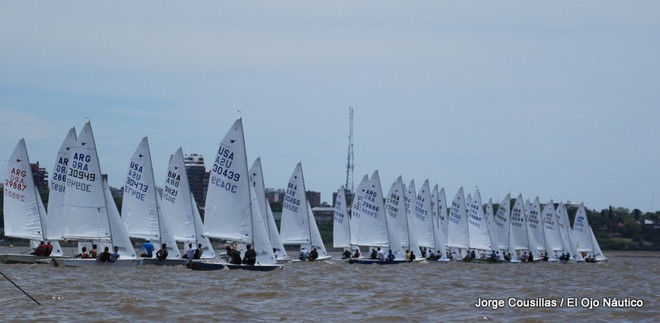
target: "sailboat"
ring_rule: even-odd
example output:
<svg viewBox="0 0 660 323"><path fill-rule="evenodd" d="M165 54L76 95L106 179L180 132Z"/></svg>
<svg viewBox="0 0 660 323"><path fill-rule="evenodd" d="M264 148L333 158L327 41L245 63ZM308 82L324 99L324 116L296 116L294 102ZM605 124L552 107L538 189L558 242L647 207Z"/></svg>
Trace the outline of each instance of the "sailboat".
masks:
<svg viewBox="0 0 660 323"><path fill-rule="evenodd" d="M559 261L558 253L562 252L563 248L561 236L558 224L557 223L556 211L554 206L554 202L552 200L544 206L542 213L543 226L545 241L546 253L548 257L548 261L552 262Z"/></svg>
<svg viewBox="0 0 660 323"><path fill-rule="evenodd" d="M142 264L142 260L136 257L135 252L111 194L106 180L102 175L94 138L90 122L87 122L81 131L74 146L70 150L66 187L62 211L64 230L63 239L82 241L101 241L112 251L117 246L120 257L115 263L105 262L100 262L95 259L79 259L67 258L60 260L65 266L95 266L100 265L123 266L136 266Z"/></svg>
<svg viewBox="0 0 660 323"><path fill-rule="evenodd" d="M573 235L573 231L571 230L569 220L568 213L566 207L563 203L559 203L556 210L557 222L558 225L562 243L563 251L570 254L570 259L579 262L585 261L580 257L578 255L578 253L575 247L576 246Z"/></svg>
<svg viewBox="0 0 660 323"><path fill-rule="evenodd" d="M540 260L543 258L541 253L546 251L545 240L543 225L543 220L541 217L541 210L539 197L537 196L532 204L531 202L528 208L525 209L526 213L526 220L528 235L530 251L532 253L534 260Z"/></svg>
<svg viewBox="0 0 660 323"><path fill-rule="evenodd" d="M582 258L593 256L596 262L606 261L607 259L602 253L593 233L591 226L589 224L585 208L583 204L581 204L576 213L573 226L573 236L575 239L576 252L581 253Z"/></svg>
<svg viewBox="0 0 660 323"><path fill-rule="evenodd" d="M452 202L451 207L449 210L448 223L448 240L447 247L452 248L452 257L454 261L460 260L467 255L467 251L469 247L469 239L467 211L463 188L461 187L455 196Z"/></svg>
<svg viewBox="0 0 660 323"><path fill-rule="evenodd" d="M509 240L509 251L511 258L510 262L515 263L520 262L517 252L525 252L529 251L529 241L524 206L524 201L520 193L511 210L509 225L510 225Z"/></svg>
<svg viewBox="0 0 660 323"><path fill-rule="evenodd" d="M327 260L333 258L327 252L319 231L310 206L306 197L306 191L303 171L301 163L298 163L295 168L289 180L284 198L281 219L281 223L280 236L284 245L300 245L301 249L305 248L309 251L316 249L319 257L315 260Z"/></svg>
<svg viewBox="0 0 660 323"><path fill-rule="evenodd" d="M174 154L170 156L166 179L163 189L161 201L163 210L171 226L175 240L184 244L184 254L190 247L195 248L201 243L202 249L201 259L214 259L216 255L208 238L202 236L203 230L203 225L197 204L191 191L189 181L186 170L184 156L182 148L178 148Z"/></svg>
<svg viewBox="0 0 660 323"><path fill-rule="evenodd" d="M449 261L446 250L446 233L443 233L443 221L446 221L447 217L446 211L447 211L446 199L445 195L444 188L438 190L438 185L435 185L432 194L432 202L433 212L433 228L435 245L436 245L438 261L443 262L447 262Z"/></svg>
<svg viewBox="0 0 660 323"><path fill-rule="evenodd" d="M170 224L164 212L160 197L156 189L149 145L147 137L143 137L137 147L131 159L124 186L122 209L122 219L130 237L153 241L157 244L152 257L143 257L143 264L166 265L181 265L185 263L181 256ZM165 244L168 252L167 259L163 260L157 260L155 251L159 249L161 244Z"/></svg>
<svg viewBox="0 0 660 323"><path fill-rule="evenodd" d="M400 238L394 229L394 225L391 217L386 215L381 184L378 171L376 170L371 177L365 190L359 193L363 194L362 203L359 208L353 210L357 220L360 222L359 229L356 233L358 241L358 245L381 248L386 248L388 255L390 251L394 254L394 260L383 260L367 258L353 258L349 260L349 264L395 264L409 262L404 256L403 248Z"/></svg>
<svg viewBox="0 0 660 323"><path fill-rule="evenodd" d="M414 225L418 246L430 251L436 249L435 242L435 237L433 223L432 208L435 203L431 197L431 191L428 179L423 182L422 186L416 196L412 208L413 209L412 224Z"/></svg>
<svg viewBox="0 0 660 323"><path fill-rule="evenodd" d="M483 206L479 190L477 189L472 196L472 199L468 207L468 232L469 238L468 238L470 249L475 250L479 250L479 253L485 256L492 250L491 241L485 215L484 216ZM482 257L476 256L480 258Z"/></svg>
<svg viewBox="0 0 660 323"><path fill-rule="evenodd" d="M8 162L5 175L4 190L4 203L3 207L5 235L9 237L21 238L44 243L47 238L47 214L34 180L26 146L24 139L20 139ZM49 241L53 249L48 256L17 253L10 253L0 254L0 262L5 263L35 263L40 260L63 256L62 249L57 241Z"/></svg>
<svg viewBox="0 0 660 323"><path fill-rule="evenodd" d="M278 265L266 229L266 225L252 184L249 177L242 119L238 118L233 124L223 139L218 149L210 175L205 208L205 217L203 231L204 236L236 243L241 245L246 244L251 244L257 255L255 265L219 263L208 261L192 262L191 266L192 270L215 270L224 268L263 271L282 269L283 265Z"/></svg>
<svg viewBox="0 0 660 323"><path fill-rule="evenodd" d="M257 158L249 170L251 178L251 182L254 188L266 226L267 232L277 260L280 263L286 262L291 260L286 251L282 242L270 205L266 197L265 184L261 163L261 159Z"/></svg>
<svg viewBox="0 0 660 323"><path fill-rule="evenodd" d="M333 215L333 248L344 248L350 252L351 249L350 222L347 206L346 193L345 187L342 185L338 191L335 200L335 207Z"/></svg>
<svg viewBox="0 0 660 323"><path fill-rule="evenodd" d="M388 216L391 220L392 225L388 229L393 231L399 235L401 245L411 251L415 253L415 259L421 260L422 258L417 238L416 230L412 223L411 216L407 210L405 204L405 195L407 194L407 190L400 175L395 182L391 186L386 196L385 209Z"/></svg>

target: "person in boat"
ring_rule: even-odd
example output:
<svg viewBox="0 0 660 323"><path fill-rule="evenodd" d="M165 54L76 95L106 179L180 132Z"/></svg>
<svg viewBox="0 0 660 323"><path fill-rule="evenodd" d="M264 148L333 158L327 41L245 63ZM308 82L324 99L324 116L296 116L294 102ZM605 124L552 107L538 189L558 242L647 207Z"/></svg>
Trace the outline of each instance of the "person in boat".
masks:
<svg viewBox="0 0 660 323"><path fill-rule="evenodd" d="M230 264L235 264L240 265L242 262L240 254L240 252L230 246L226 246L227 256Z"/></svg>
<svg viewBox="0 0 660 323"><path fill-rule="evenodd" d="M142 244L141 249L142 250L143 250L142 254L139 256L143 257L152 258L153 256L154 247L150 239L146 239L144 243Z"/></svg>
<svg viewBox="0 0 660 323"><path fill-rule="evenodd" d="M347 249L346 248L342 254L342 259L346 259L351 258L351 252Z"/></svg>
<svg viewBox="0 0 660 323"><path fill-rule="evenodd" d="M376 249L374 248L373 247L370 255L371 260L372 259L376 259L378 258L378 254Z"/></svg>
<svg viewBox="0 0 660 323"><path fill-rule="evenodd" d="M104 247L104 251L99 254L97 258L98 261L101 262L105 262L109 260L110 258L110 256L109 247L105 246L107 247Z"/></svg>
<svg viewBox="0 0 660 323"><path fill-rule="evenodd" d="M156 256L157 259L161 261L163 261L167 258L168 254L167 247L165 243L164 242L161 246L161 248L157 251Z"/></svg>
<svg viewBox="0 0 660 323"><path fill-rule="evenodd" d="M405 253L405 259L407 260L411 259L410 258L411 251L407 249Z"/></svg>
<svg viewBox="0 0 660 323"><path fill-rule="evenodd" d="M388 249L387 261L390 261L391 262L395 260L395 256L392 251L391 248L389 251Z"/></svg>
<svg viewBox="0 0 660 323"><path fill-rule="evenodd" d="M526 251L525 251L522 256L521 259L522 262L527 262L528 260L528 256Z"/></svg>
<svg viewBox="0 0 660 323"><path fill-rule="evenodd" d="M511 261L511 257L509 253L508 255L506 252L503 252L503 257L506 262L510 262Z"/></svg>
<svg viewBox="0 0 660 323"><path fill-rule="evenodd" d="M111 263L113 263L117 261L119 259L120 255L118 252L118 247L116 246L114 246L113 251L114 252L110 253L108 261Z"/></svg>
<svg viewBox="0 0 660 323"><path fill-rule="evenodd" d="M300 250L299 258L301 261L305 261L308 260L309 256L309 251L306 250L305 247L301 247L301 252Z"/></svg>
<svg viewBox="0 0 660 323"><path fill-rule="evenodd" d="M437 258L435 252L431 249L430 251L429 249L429 254L428 259L433 261L438 259Z"/></svg>
<svg viewBox="0 0 660 323"><path fill-rule="evenodd" d="M196 250L192 247L192 243L189 243L188 245L188 249L183 257L191 261L195 258L194 257Z"/></svg>
<svg viewBox="0 0 660 323"><path fill-rule="evenodd" d="M414 253L414 252L410 251L412 252L410 252L409 261L412 262L414 261L416 257Z"/></svg>
<svg viewBox="0 0 660 323"><path fill-rule="evenodd" d="M565 253L564 254L563 252L559 258L560 261L564 261L565 259Z"/></svg>
<svg viewBox="0 0 660 323"><path fill-rule="evenodd" d="M48 249L46 243L43 241L41 241L39 245L35 248L35 251L31 253L32 255L39 256L46 256L47 250Z"/></svg>
<svg viewBox="0 0 660 323"><path fill-rule="evenodd" d="M254 249L252 249L251 245L247 243L246 247L247 249L244 255L244 257L242 263L248 265L253 265L256 263L256 259L257 255Z"/></svg>
<svg viewBox="0 0 660 323"><path fill-rule="evenodd" d="M531 250L528 256L528 262L533 262L534 260L534 258L532 253Z"/></svg>
<svg viewBox="0 0 660 323"><path fill-rule="evenodd" d="M475 250L472 250L470 254L470 258L472 259L476 259L476 255Z"/></svg>
<svg viewBox="0 0 660 323"><path fill-rule="evenodd" d="M53 248L53 246L50 241L47 241L47 245L46 246L47 250L46 251L45 256L50 256L52 252Z"/></svg>
<svg viewBox="0 0 660 323"><path fill-rule="evenodd" d="M360 257L360 253L359 249L356 249L355 252L352 257L354 258L358 258Z"/></svg>
<svg viewBox="0 0 660 323"><path fill-rule="evenodd" d="M451 253L448 251L447 250L446 255L449 260L453 260L453 253Z"/></svg>
<svg viewBox="0 0 660 323"><path fill-rule="evenodd" d="M80 254L73 256L76 258L90 258L89 254L86 247L82 247L82 252Z"/></svg>
<svg viewBox="0 0 660 323"><path fill-rule="evenodd" d="M97 246L98 245L94 244L93 243L92 250L90 250L89 254L89 258L97 258Z"/></svg>
<svg viewBox="0 0 660 323"><path fill-rule="evenodd" d="M197 259L201 259L202 254L203 252L202 248L202 244L198 244L197 247L197 249L195 249L194 257L192 258Z"/></svg>
<svg viewBox="0 0 660 323"><path fill-rule="evenodd" d="M316 248L314 247L310 253L308 259L310 261L316 261L314 260L318 259L318 252Z"/></svg>
<svg viewBox="0 0 660 323"><path fill-rule="evenodd" d="M381 261L384 261L386 257L384 250L382 250L379 246L377 249L377 259Z"/></svg>
<svg viewBox="0 0 660 323"><path fill-rule="evenodd" d="M549 258L547 250L544 254L543 258L543 262L544 260L545 262L549 261Z"/></svg>
<svg viewBox="0 0 660 323"><path fill-rule="evenodd" d="M426 254L427 252L426 247L420 247L420 251L422 258L426 258Z"/></svg>

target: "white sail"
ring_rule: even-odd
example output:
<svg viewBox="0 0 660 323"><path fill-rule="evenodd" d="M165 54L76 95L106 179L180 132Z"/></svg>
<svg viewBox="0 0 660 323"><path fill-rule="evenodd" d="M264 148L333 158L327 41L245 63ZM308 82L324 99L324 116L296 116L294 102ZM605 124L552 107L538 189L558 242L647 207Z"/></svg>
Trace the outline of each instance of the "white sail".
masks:
<svg viewBox="0 0 660 323"><path fill-rule="evenodd" d="M489 237L491 242L491 250L498 250L499 243L497 243L497 238L494 237L496 234L494 226L494 218L495 214L493 205L492 198L489 198L489 200L485 207L484 214L489 233Z"/></svg>
<svg viewBox="0 0 660 323"><path fill-rule="evenodd" d="M415 227L415 231L417 235L417 242L420 247L435 249L432 215L432 208L431 201L432 203L429 181L425 180L414 201L412 222Z"/></svg>
<svg viewBox="0 0 660 323"><path fill-rule="evenodd" d="M375 188L381 184L374 181L378 178L378 173L376 170L369 180L368 184L361 193L362 199L361 204L359 208L353 208L353 222L357 222L355 234L357 245L363 246L380 247L388 247L388 233L383 209L379 205L379 194ZM382 200L382 193L380 197Z"/></svg>
<svg viewBox="0 0 660 323"><path fill-rule="evenodd" d="M137 259L136 254L130 239L113 198L107 182L104 178L102 185L105 198L104 199L106 205L107 217L107 221L111 239L110 242L110 250L114 249L111 247L117 247L121 259Z"/></svg>
<svg viewBox="0 0 660 323"><path fill-rule="evenodd" d="M358 240L357 236L358 228L361 224L360 218L361 216L361 210L363 203L364 198L366 194L369 183L369 179L368 175L364 175L357 187L351 207L351 214L349 223L350 229L350 240L351 245L356 246L358 245Z"/></svg>
<svg viewBox="0 0 660 323"><path fill-rule="evenodd" d="M573 236L575 239L575 250L580 253L584 254L581 256L593 256L595 253L595 248L592 237L593 233L589 224L589 220L587 217L587 212L584 208L584 205L580 204L580 206L575 214L575 219L573 222Z"/></svg>
<svg viewBox="0 0 660 323"><path fill-rule="evenodd" d="M509 251L510 222L510 215L511 197L509 192L501 202L494 216L489 230L491 237L493 249L503 251Z"/></svg>
<svg viewBox="0 0 660 323"><path fill-rule="evenodd" d="M265 185L260 158L257 158L249 170L251 178L251 182L254 188L259 206L266 225L266 230L272 246L275 250L276 256L279 259L283 259L287 258L287 254L279 234L270 205L270 204L266 198Z"/></svg>
<svg viewBox="0 0 660 323"><path fill-rule="evenodd" d="M546 250L544 233L543 224L543 220L541 216L541 210L539 197L537 196L526 211L527 216L526 220L529 242L530 251L535 259L541 258L541 253Z"/></svg>
<svg viewBox="0 0 660 323"><path fill-rule="evenodd" d="M442 241L442 246L447 246L448 228L448 214L447 201L444 187L439 190L437 197L438 198L437 203L437 212L438 226L440 230L440 237ZM443 255L444 258L447 255Z"/></svg>
<svg viewBox="0 0 660 323"><path fill-rule="evenodd" d="M307 201L308 215L310 216L309 220L310 226L311 245L310 248L316 248L318 253L319 257L320 258L328 256L328 254L316 223L311 206Z"/></svg>
<svg viewBox="0 0 660 323"><path fill-rule="evenodd" d="M162 208L171 226L176 241L183 242L185 253L191 243L195 249L198 244L202 244L202 259L211 259L216 257L209 238L202 237L203 229L203 225L196 201L190 190L190 185L185 166L184 155L181 148L178 148L176 152L171 156L168 166L167 174L162 194Z"/></svg>
<svg viewBox="0 0 660 323"><path fill-rule="evenodd" d="M439 256L440 261L448 261L446 251L445 240L447 236L443 237L441 221L441 214L444 214L443 217L446 218L446 200L444 191L444 187L442 190L438 190L438 185L435 185L432 194L433 208L433 220L432 222L434 238L435 248Z"/></svg>
<svg viewBox="0 0 660 323"><path fill-rule="evenodd" d="M458 191L453 200L449 210L448 233L448 242L447 246L451 248L468 249L469 247L469 239L467 213L463 188L461 187Z"/></svg>
<svg viewBox="0 0 660 323"><path fill-rule="evenodd" d="M273 264L277 263L277 260L271 244L270 239L266 230L267 225L261 213L261 210L257 196L252 185L248 185L250 192L251 203L250 204L253 233L251 242L257 255L256 260L256 264Z"/></svg>
<svg viewBox="0 0 660 323"><path fill-rule="evenodd" d="M562 240L559 228L557 221L556 211L554 206L554 202L552 200L544 206L542 213L544 234L545 240L546 252L548 253L548 257L554 259L559 257L557 253L561 253L563 250Z"/></svg>
<svg viewBox="0 0 660 323"><path fill-rule="evenodd" d="M205 207L204 235L208 237L243 243L250 243L254 245L254 249L257 254L257 261L261 264L275 264L276 261L254 191L249 178L246 150L242 123L242 119L237 119L231 127L221 142L210 174Z"/></svg>
<svg viewBox="0 0 660 323"><path fill-rule="evenodd" d="M5 177L4 186L4 202L3 206L4 222L4 232L6 236L19 238L30 239L36 244L47 239L48 224L46 210L42 202L41 197L35 184L27 150L24 139L20 139L8 161ZM52 241L53 248L50 255L55 256L62 256L62 250L57 241Z"/></svg>
<svg viewBox="0 0 660 323"><path fill-rule="evenodd" d="M521 194L519 195L514 204L511 210L510 221L511 230L510 233L510 241L509 250L520 250L525 251L529 250L529 241L527 231L527 226L525 216L524 205L524 201Z"/></svg>
<svg viewBox="0 0 660 323"><path fill-rule="evenodd" d="M480 193L478 189L477 189L474 194L468 208L468 224L469 244L471 249L487 250L491 250L491 243L488 229L483 209Z"/></svg>
<svg viewBox="0 0 660 323"><path fill-rule="evenodd" d="M351 248L350 239L350 226L349 217L347 209L346 192L343 185L338 191L336 196L333 223L333 248Z"/></svg>
<svg viewBox="0 0 660 323"><path fill-rule="evenodd" d="M385 206L386 213L390 220L391 225L388 229L398 235L400 244L405 247L414 252L417 259L421 258L421 254L413 225L411 224L412 220L408 218L407 212L405 206L405 200L406 188L400 175L390 188L387 195Z"/></svg>
<svg viewBox="0 0 660 323"><path fill-rule="evenodd" d="M65 232L63 209L64 199L66 184L66 175L68 171L68 166L70 162L70 156L71 148L75 145L77 138L75 128L71 128L68 132L57 154L53 169L51 173L48 203L48 224L47 239L56 240L61 240Z"/></svg>
<svg viewBox="0 0 660 323"><path fill-rule="evenodd" d="M592 242L593 248L593 254L595 258L595 260L599 262L603 261L607 261L607 259L602 252L602 251L593 232L593 228L590 228Z"/></svg>
<svg viewBox="0 0 660 323"><path fill-rule="evenodd" d="M102 242L111 247L117 246L122 259L135 259L135 253L108 186L107 181L103 179L91 125L88 121L81 131L74 146L70 150L70 158L68 166L66 185L63 210L65 230L64 238L75 240L86 240Z"/></svg>
<svg viewBox="0 0 660 323"><path fill-rule="evenodd" d="M75 144L71 149L68 167L63 209L62 213L63 217L64 233L63 238L78 240L111 240L111 235L108 220L108 213L103 185L103 179L91 125L88 121L81 131Z"/></svg>
<svg viewBox="0 0 660 323"><path fill-rule="evenodd" d="M570 228L568 213L566 207L563 203L559 203L557 209L556 208L557 221L561 237L563 251L570 253L571 258L574 259L581 260L579 257L575 258L577 256L577 252L572 234L572 230Z"/></svg>
<svg viewBox="0 0 660 323"><path fill-rule="evenodd" d="M159 244L166 244L168 249L168 258L177 259L181 257L172 229L161 204L160 197L156 189L151 156L147 137L143 137L132 156L124 185L124 190L121 217L130 237L153 240Z"/></svg>
<svg viewBox="0 0 660 323"><path fill-rule="evenodd" d="M376 194L374 203L376 207L375 210L378 214L378 218L385 222L385 226L387 231L387 248L395 255L395 259L403 259L405 255L403 249L403 245L400 236L396 231L394 222L392 218L386 214L385 201L382 189L382 187L378 171L375 171L371 179L372 187Z"/></svg>
<svg viewBox="0 0 660 323"><path fill-rule="evenodd" d="M231 127L223 139L218 149L210 175L205 206L204 236L231 241L248 243L252 243L252 224L250 190L250 185L242 122L239 118Z"/></svg>

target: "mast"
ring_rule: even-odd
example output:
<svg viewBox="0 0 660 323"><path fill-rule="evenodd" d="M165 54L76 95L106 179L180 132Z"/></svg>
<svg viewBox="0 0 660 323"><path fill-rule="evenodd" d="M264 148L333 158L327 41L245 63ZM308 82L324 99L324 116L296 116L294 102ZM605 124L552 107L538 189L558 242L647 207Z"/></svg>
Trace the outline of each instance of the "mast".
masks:
<svg viewBox="0 0 660 323"><path fill-rule="evenodd" d="M345 190L352 192L354 191L354 162L353 139L353 108L349 106L349 135L348 139L349 139L347 159L346 170L346 177Z"/></svg>

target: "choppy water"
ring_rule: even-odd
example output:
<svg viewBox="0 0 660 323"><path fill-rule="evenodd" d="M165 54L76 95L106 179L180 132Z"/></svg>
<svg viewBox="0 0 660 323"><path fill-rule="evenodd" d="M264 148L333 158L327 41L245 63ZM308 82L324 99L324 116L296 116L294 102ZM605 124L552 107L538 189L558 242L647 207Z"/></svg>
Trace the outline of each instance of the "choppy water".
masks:
<svg viewBox="0 0 660 323"><path fill-rule="evenodd" d="M377 265L351 265L341 261L314 263L288 263L282 271L265 272L231 271L198 272L179 267L144 266L135 268L71 268L46 265L0 265L1 271L43 305L39 306L0 276L0 321L233 321L237 322L312 321L432 322L462 320L476 321L543 320L553 321L567 319L584 321L601 320L657 321L660 317L659 298L660 253L607 253L610 262L603 264L571 264L549 263L522 264L426 263L383 266ZM564 302L562 307L511 308L509 301L513 298L522 302L529 299ZM609 308L603 305L603 298L631 299L644 301L642 308ZM504 307L496 309L474 307L479 299L504 300ZM577 298L577 307L569 308L567 302L572 298ZM592 300L600 301L599 306L589 309L580 305L596 305Z"/></svg>

